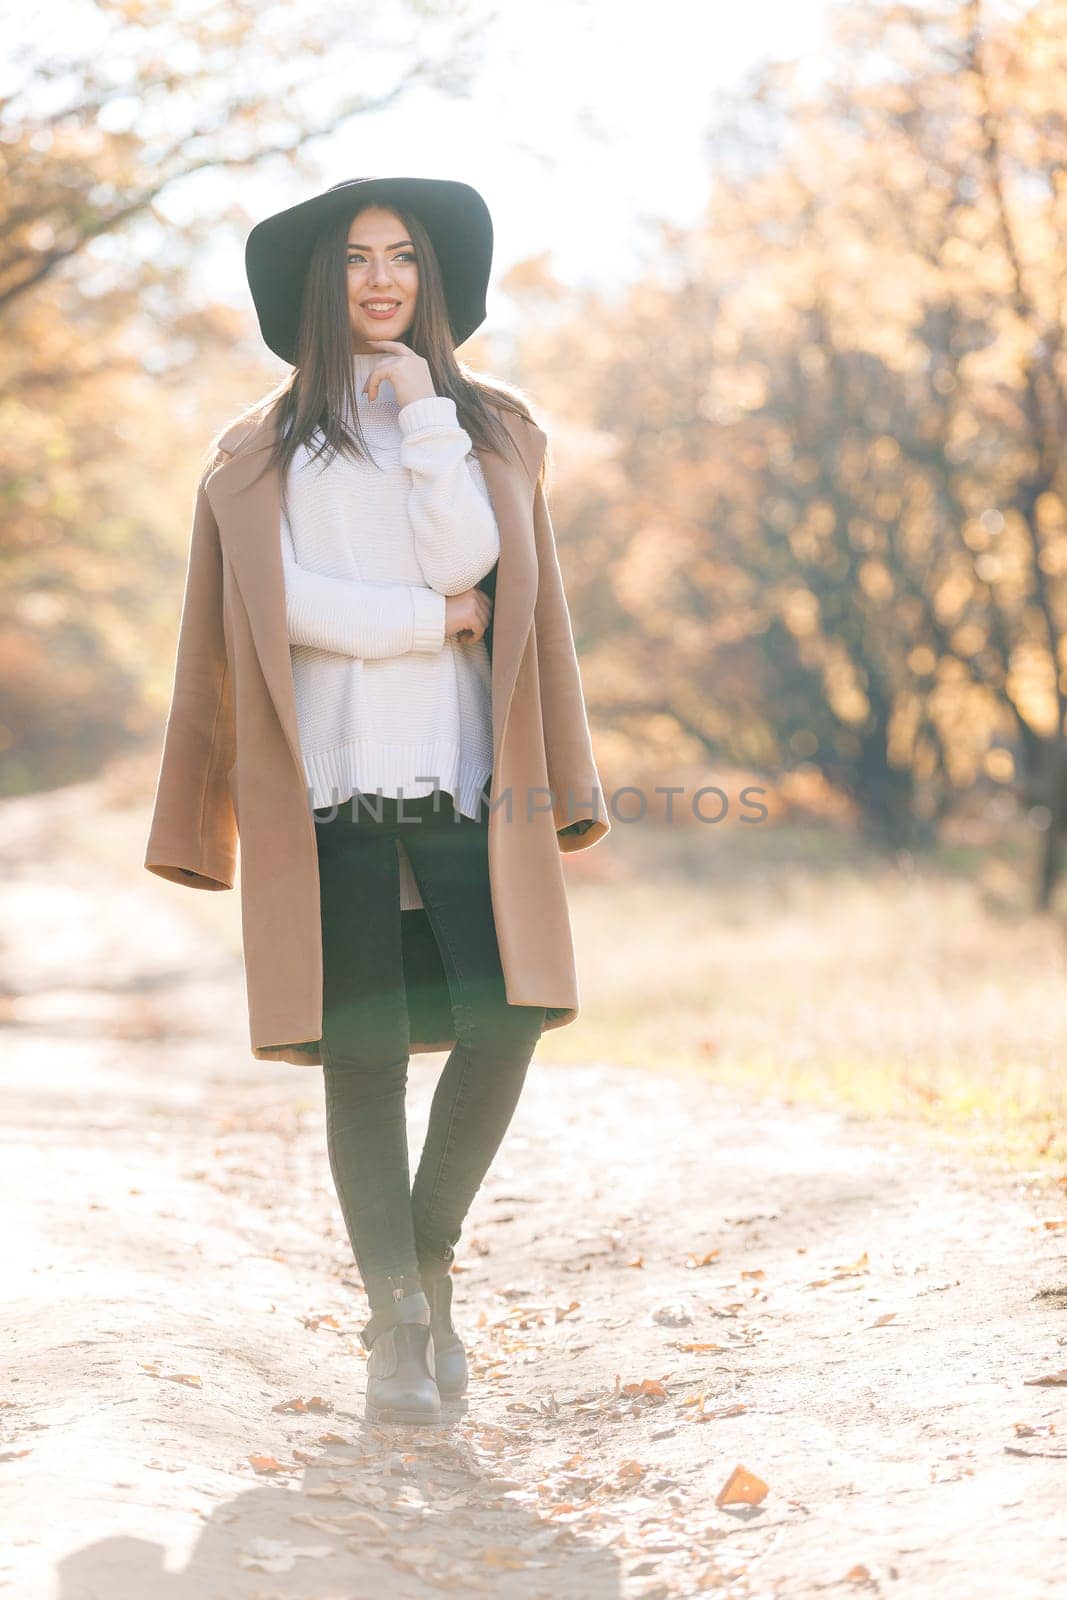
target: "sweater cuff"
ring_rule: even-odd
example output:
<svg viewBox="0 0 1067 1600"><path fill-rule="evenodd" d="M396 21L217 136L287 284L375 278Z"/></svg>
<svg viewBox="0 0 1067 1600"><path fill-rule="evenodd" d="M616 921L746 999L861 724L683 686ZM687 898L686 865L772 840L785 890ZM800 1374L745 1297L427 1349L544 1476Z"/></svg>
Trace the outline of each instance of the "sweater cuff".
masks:
<svg viewBox="0 0 1067 1600"><path fill-rule="evenodd" d="M452 397L435 395L410 402L398 411L398 422L402 436L408 436L418 431L429 429L458 429L459 425L456 404Z"/></svg>
<svg viewBox="0 0 1067 1600"><path fill-rule="evenodd" d="M412 651L428 653L440 651L445 646L446 596L438 591L413 587L411 591L413 604L413 630Z"/></svg>

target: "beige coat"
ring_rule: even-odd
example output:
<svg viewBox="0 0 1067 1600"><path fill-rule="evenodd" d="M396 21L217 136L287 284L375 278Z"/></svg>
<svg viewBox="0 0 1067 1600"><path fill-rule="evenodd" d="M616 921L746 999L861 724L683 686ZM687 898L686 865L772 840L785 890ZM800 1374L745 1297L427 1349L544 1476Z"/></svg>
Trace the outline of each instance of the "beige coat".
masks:
<svg viewBox="0 0 1067 1600"><path fill-rule="evenodd" d="M207 470L197 488L172 694L144 866L163 877L200 889L232 889L240 839L243 942L252 1055L302 1064L320 1064L323 970L316 826L302 766L288 635L280 535L280 476L275 467L258 478L276 431L276 406L263 417L236 423L221 437L222 459ZM494 763L488 845L494 917L509 1003L546 1006L545 1030L566 1025L578 1015L579 998L561 852L587 848L611 830L590 739L577 658L548 506L538 475L548 438L536 424L502 410L501 417L520 448L522 467L484 448L477 451L500 531L491 631L485 636L490 650ZM455 1040L446 976L425 909L404 912L404 968L413 1052L448 1050ZM593 819L585 832L561 836L558 830L581 818Z"/></svg>

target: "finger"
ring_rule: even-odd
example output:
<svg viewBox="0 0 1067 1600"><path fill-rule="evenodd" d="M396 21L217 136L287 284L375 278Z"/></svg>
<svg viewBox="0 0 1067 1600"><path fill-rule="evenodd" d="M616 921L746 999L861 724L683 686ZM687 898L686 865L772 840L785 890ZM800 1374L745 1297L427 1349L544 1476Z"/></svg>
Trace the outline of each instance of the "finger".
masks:
<svg viewBox="0 0 1067 1600"><path fill-rule="evenodd" d="M364 391L369 397L374 398L380 380L378 373L377 368L372 368L368 375L364 385Z"/></svg>
<svg viewBox="0 0 1067 1600"><path fill-rule="evenodd" d="M377 364L371 371L364 387L369 398L373 400L377 398L377 390L383 380L389 376L394 363L392 358Z"/></svg>

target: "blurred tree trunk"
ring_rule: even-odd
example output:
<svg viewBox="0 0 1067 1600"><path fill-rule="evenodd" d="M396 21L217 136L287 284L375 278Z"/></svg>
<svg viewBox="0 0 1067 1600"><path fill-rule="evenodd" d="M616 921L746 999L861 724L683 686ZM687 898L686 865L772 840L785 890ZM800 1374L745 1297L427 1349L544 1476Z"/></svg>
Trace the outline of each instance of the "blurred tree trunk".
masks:
<svg viewBox="0 0 1067 1600"><path fill-rule="evenodd" d="M1054 893L1063 871L1064 848L1067 841L1067 737L1049 739L1029 738L1027 768L1021 789L1025 804L1031 808L1040 808L1035 822L1040 832L1040 849L1038 855L1035 897L1037 907L1044 911L1051 907Z"/></svg>

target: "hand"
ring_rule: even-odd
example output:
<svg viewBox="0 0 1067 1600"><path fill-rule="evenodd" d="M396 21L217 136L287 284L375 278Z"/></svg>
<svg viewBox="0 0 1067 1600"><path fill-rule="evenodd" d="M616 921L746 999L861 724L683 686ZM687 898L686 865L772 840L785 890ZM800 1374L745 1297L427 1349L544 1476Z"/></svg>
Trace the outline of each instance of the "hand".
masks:
<svg viewBox="0 0 1067 1600"><path fill-rule="evenodd" d="M449 637L454 635L463 639L478 640L482 638L489 622L493 601L480 589L475 587L453 596L446 596L445 636Z"/></svg>
<svg viewBox="0 0 1067 1600"><path fill-rule="evenodd" d="M367 379L364 390L371 402L376 399L380 383L387 378L392 384L400 408L419 399L436 397L431 374L427 361L401 341L383 339L371 341L376 352L380 348L389 354L377 364Z"/></svg>

